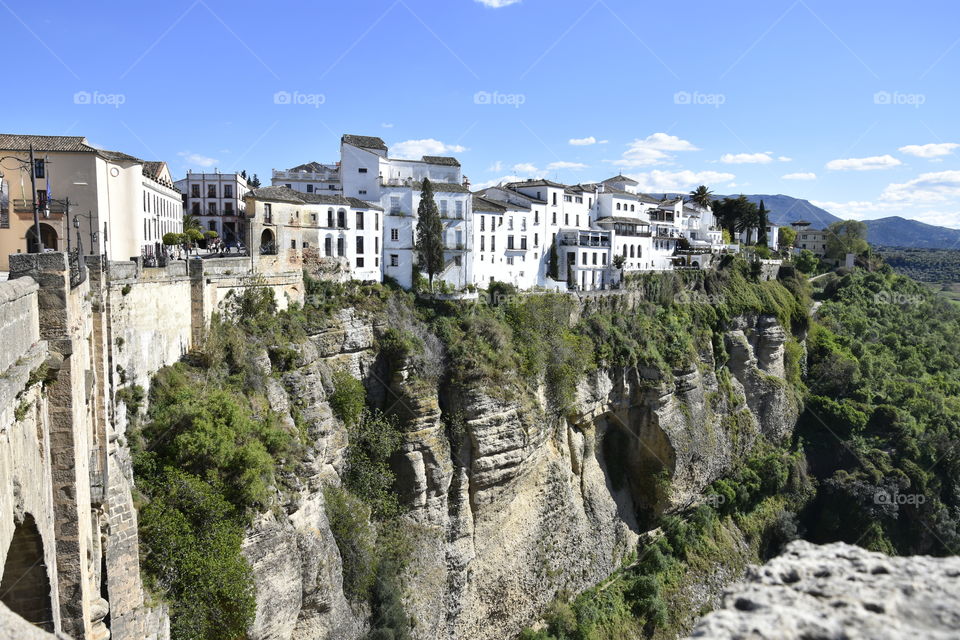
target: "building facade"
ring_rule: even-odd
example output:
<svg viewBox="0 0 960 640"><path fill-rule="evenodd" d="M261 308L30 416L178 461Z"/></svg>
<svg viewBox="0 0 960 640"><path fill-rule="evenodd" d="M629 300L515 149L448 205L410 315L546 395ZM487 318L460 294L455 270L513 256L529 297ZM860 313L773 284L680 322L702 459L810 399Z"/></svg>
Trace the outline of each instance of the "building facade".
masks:
<svg viewBox="0 0 960 640"><path fill-rule="evenodd" d="M169 171L164 162L148 162L127 154L95 148L81 136L47 136L0 134L0 169L4 208L0 215L0 270L8 270L8 255L28 252L36 247L33 217L34 205L40 212L40 235L44 248L52 250L82 249L84 255L105 254L112 260L126 260L136 257L155 255L160 246L158 234L163 227L178 232L182 229L181 196L170 180ZM30 150L32 146L35 164L30 168Z"/></svg>
<svg viewBox="0 0 960 640"><path fill-rule="evenodd" d="M174 183L183 195L183 211L197 219L203 231L215 231L228 248L243 242L246 235L245 197L250 190L246 179L240 173L196 173L188 171L187 176Z"/></svg>

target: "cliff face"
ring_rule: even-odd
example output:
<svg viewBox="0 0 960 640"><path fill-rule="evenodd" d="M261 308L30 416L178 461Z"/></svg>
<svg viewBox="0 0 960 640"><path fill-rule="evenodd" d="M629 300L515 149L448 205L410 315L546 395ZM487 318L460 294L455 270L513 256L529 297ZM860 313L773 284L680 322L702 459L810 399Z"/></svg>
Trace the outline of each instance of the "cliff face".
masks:
<svg viewBox="0 0 960 640"><path fill-rule="evenodd" d="M543 401L501 399L503 394L477 386L448 398L438 387L406 380L403 370L388 380L378 363L372 324L348 310L340 312L335 325L302 345L296 369L267 384L271 406L306 424L311 447L296 489L284 497L282 513L263 514L249 532L244 551L254 567L258 606L251 638L356 638L364 631L366 612L343 597L340 558L323 509L322 484L339 482L347 440L346 430L333 416L327 401L332 371L344 367L365 381L371 392L408 413L403 445L393 463L413 540L413 554L405 577L407 610L416 623L416 638L505 638L531 623L559 591L579 592L608 576L634 548L649 516L698 503L705 488L750 450L760 433L777 441L790 433L798 411L783 379L785 332L772 317L740 317L722 337L730 362L717 373L712 353L703 353L699 365L667 375L644 369L599 370L579 383L575 408L568 416L551 415ZM441 419L441 408L462 417L460 430L452 430Z"/></svg>

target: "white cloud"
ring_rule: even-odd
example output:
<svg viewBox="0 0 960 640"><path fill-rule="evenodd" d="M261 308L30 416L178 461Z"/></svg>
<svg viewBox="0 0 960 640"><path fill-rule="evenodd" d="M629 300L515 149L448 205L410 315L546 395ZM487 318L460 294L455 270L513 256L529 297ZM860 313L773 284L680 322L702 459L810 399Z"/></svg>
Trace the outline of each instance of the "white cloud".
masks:
<svg viewBox="0 0 960 640"><path fill-rule="evenodd" d="M537 175L541 173L540 169L537 168L534 164L530 163L520 163L513 165L511 169L516 173L521 174Z"/></svg>
<svg viewBox="0 0 960 640"><path fill-rule="evenodd" d="M572 169L585 169L588 165L582 163L574 162L562 161L558 161L547 164L547 169L551 171L553 170Z"/></svg>
<svg viewBox="0 0 960 640"><path fill-rule="evenodd" d="M928 159L942 157L953 153L953 150L960 146L960 144L954 143L932 143L923 145L908 145L900 147L898 150L903 153L914 156Z"/></svg>
<svg viewBox="0 0 960 640"><path fill-rule="evenodd" d="M605 139L597 141L597 144L606 144L610 141L606 139Z"/></svg>
<svg viewBox="0 0 960 640"><path fill-rule="evenodd" d="M498 173L503 171L503 166L502 162L498 160L486 170L489 172Z"/></svg>
<svg viewBox="0 0 960 640"><path fill-rule="evenodd" d="M881 194L881 199L888 201L901 203L908 202L942 202L954 199L960 199L960 170L950 170L938 172L926 173L904 183L893 183L888 185Z"/></svg>
<svg viewBox="0 0 960 640"><path fill-rule="evenodd" d="M781 162L791 162L793 158L785 156L784 156L780 156L776 159Z"/></svg>
<svg viewBox="0 0 960 640"><path fill-rule="evenodd" d="M781 179L792 180L815 180L817 176L812 172L797 172L783 175Z"/></svg>
<svg viewBox="0 0 960 640"><path fill-rule="evenodd" d="M620 160L613 161L613 164L629 167L634 167L666 164L672 160L673 156L666 152L695 151L700 150L689 141L664 133L654 133L644 139L636 139L628 145Z"/></svg>
<svg viewBox="0 0 960 640"><path fill-rule="evenodd" d="M676 192L686 191L702 184L708 185L712 188L718 185L727 185L735 179L735 175L730 173L711 171L705 171L695 172L690 170L674 171L653 170L648 172L636 173L628 176L638 181L638 190L650 193Z"/></svg>
<svg viewBox="0 0 960 640"><path fill-rule="evenodd" d="M575 138L569 139L568 144L575 146L587 146L592 145L597 143L597 139L593 136L589 136L584 138Z"/></svg>
<svg viewBox="0 0 960 640"><path fill-rule="evenodd" d="M178 152L177 156L183 157L187 165L197 166L207 168L214 166L218 161L217 159L186 151Z"/></svg>
<svg viewBox="0 0 960 640"><path fill-rule="evenodd" d="M380 124L382 128L393 128L395 124L391 123L384 122Z"/></svg>
<svg viewBox="0 0 960 640"><path fill-rule="evenodd" d="M448 145L436 139L421 139L419 140L410 140L404 141L394 144L391 148L392 157L408 159L419 159L425 155L439 155L453 153L460 153L468 150L464 147L459 145Z"/></svg>
<svg viewBox="0 0 960 640"><path fill-rule="evenodd" d="M522 0L474 0L480 3L486 6L486 7L495 9L505 7L514 4L518 3Z"/></svg>
<svg viewBox="0 0 960 640"><path fill-rule="evenodd" d="M768 151L763 153L747 153L731 154L729 153L722 155L720 161L727 164L767 164L773 161L773 159Z"/></svg>
<svg viewBox="0 0 960 640"><path fill-rule="evenodd" d="M471 189L475 191L498 185L502 183L517 182L521 181L525 178L515 175L504 175L491 180L485 181L471 185Z"/></svg>
<svg viewBox="0 0 960 640"><path fill-rule="evenodd" d="M861 158L851 158L830 160L825 167L830 170L852 170L859 171L885 169L903 164L900 160L888 154L884 154L886 155Z"/></svg>

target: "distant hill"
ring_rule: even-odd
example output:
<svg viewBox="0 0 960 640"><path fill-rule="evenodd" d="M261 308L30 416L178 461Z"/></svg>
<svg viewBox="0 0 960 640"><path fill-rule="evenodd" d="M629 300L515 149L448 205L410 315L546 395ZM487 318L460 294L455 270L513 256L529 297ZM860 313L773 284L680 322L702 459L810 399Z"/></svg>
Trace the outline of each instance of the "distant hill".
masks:
<svg viewBox="0 0 960 640"><path fill-rule="evenodd" d="M868 241L875 246L881 246L932 249L960 249L960 230L932 225L899 216L892 216L867 221ZM774 224L785 225L801 219L808 221L814 228L824 228L830 224L841 219L828 211L812 204L806 200L784 195L754 194L745 196L751 201L758 204L763 199L766 208L770 211L769 218ZM721 198L738 196L715 196Z"/></svg>

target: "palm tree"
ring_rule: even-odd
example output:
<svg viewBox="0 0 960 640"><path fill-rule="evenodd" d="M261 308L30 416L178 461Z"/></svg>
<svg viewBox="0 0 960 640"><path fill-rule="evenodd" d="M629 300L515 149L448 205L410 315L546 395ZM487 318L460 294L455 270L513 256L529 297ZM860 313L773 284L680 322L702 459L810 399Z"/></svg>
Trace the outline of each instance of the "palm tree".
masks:
<svg viewBox="0 0 960 640"><path fill-rule="evenodd" d="M712 201L713 194L706 185L701 185L689 193L690 199L696 204L704 208L709 207Z"/></svg>
<svg viewBox="0 0 960 640"><path fill-rule="evenodd" d="M185 233L192 228L200 230L201 226L199 221L196 217L189 213L184 213L182 218L183 226L183 232Z"/></svg>

